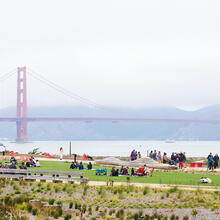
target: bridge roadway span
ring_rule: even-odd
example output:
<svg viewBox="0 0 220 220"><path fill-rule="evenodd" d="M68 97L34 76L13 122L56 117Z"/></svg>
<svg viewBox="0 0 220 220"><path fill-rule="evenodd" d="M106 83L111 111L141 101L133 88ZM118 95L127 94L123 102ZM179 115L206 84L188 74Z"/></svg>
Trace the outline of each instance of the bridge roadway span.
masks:
<svg viewBox="0 0 220 220"><path fill-rule="evenodd" d="M0 118L0 122L19 122L23 121L30 122L41 122L45 121L50 122L56 121L77 122L173 122L198 123L202 123L219 124L220 120L211 120L191 119L171 118L126 118L106 117L28 117L24 118L8 117L2 118L4 117Z"/></svg>

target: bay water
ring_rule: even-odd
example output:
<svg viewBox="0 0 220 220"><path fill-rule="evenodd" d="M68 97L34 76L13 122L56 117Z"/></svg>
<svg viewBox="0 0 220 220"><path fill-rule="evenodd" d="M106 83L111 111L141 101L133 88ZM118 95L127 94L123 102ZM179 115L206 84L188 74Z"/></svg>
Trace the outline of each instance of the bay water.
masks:
<svg viewBox="0 0 220 220"><path fill-rule="evenodd" d="M177 141L174 143L167 143L163 141L158 141L130 140L126 141L71 141L71 146L72 152L81 155L85 154L92 156L119 156L128 157L133 149L140 151L142 156L147 156L147 152L151 150L160 150L162 153L165 152L170 156L172 152L185 152L187 157L206 157L211 151L213 154L218 153L220 156L220 141ZM7 150L22 153L27 153L31 151L35 148L39 148L39 152L47 152L47 153L59 155L59 150L61 146L64 150L64 154L69 154L69 149L70 141L38 141L23 143L15 143L7 141L0 141L5 145ZM0 146L0 151L4 150Z"/></svg>

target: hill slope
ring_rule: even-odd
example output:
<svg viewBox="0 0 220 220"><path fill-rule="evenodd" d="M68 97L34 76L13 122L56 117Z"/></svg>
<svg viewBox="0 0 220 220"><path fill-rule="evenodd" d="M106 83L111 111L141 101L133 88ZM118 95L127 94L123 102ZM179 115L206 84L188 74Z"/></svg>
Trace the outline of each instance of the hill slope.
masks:
<svg viewBox="0 0 220 220"><path fill-rule="evenodd" d="M28 124L28 134L29 140L68 140L72 139L85 140L101 140L105 139L109 140L130 139L144 139L148 140L152 139L157 140L171 139L182 140L220 140L220 125L216 124L206 124L184 123L177 122L175 123L159 122L151 123L123 122L125 123L101 122L94 122L90 123L82 122L35 122ZM107 109L106 111L76 106L70 107L45 107L29 108L28 116L52 116L75 117L133 117L172 118L199 119L213 119L220 120L220 106L209 107L195 111L190 112L174 108L158 108L136 109L125 109L121 108ZM15 123L1 123L0 130L0 137L6 137L12 140L15 138ZM0 117L11 116L15 115L15 108L0 109Z"/></svg>

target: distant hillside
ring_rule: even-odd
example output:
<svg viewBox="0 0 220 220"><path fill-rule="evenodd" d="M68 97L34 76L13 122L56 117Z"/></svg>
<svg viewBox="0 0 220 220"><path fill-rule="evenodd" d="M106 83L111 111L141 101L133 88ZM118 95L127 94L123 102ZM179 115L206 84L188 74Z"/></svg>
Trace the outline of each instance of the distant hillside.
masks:
<svg viewBox="0 0 220 220"><path fill-rule="evenodd" d="M173 123L161 123L157 122L153 123L122 122L118 123L112 122L50 122L35 122L28 124L28 132L29 140L68 140L72 139L83 140L120 140L127 139L162 140L166 139L187 140L220 140L220 125L216 124L206 124L184 123L177 122ZM198 119L213 119L220 120L220 106L215 106L209 107L195 111L186 111L175 108L152 108L142 109L120 108L115 108L103 110L99 110L90 108L75 106L69 107L63 106L65 107L43 107L29 108L28 116L52 116L75 117L102 117L106 116L113 117L132 117L173 118ZM0 123L0 137L6 137L12 140L15 138L15 123ZM0 117L13 116L15 115L15 108L0 109Z"/></svg>

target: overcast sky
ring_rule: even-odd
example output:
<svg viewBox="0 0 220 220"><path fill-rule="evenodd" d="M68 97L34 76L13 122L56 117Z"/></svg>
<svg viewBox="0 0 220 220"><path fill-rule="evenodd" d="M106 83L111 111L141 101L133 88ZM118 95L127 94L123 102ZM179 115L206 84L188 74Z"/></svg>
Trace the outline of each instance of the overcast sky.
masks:
<svg viewBox="0 0 220 220"><path fill-rule="evenodd" d="M85 1L65 0L0 0L0 75L16 67L25 65L69 90L103 105L111 106L136 107L163 106L174 106L186 109L195 109L206 106L220 104L220 1L187 0L181 1L173 0L149 1L145 0L141 1L118 0L104 1L89 0ZM29 77L28 82L28 105L70 105L79 103L63 96ZM15 105L16 97L16 76L8 81L0 84L0 107Z"/></svg>

